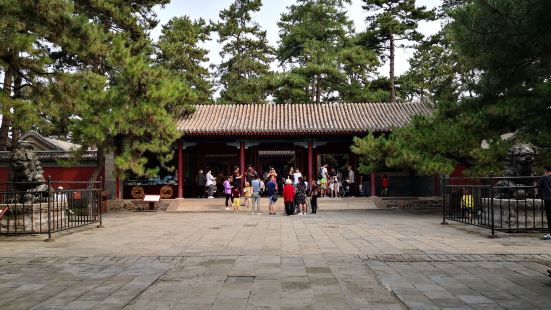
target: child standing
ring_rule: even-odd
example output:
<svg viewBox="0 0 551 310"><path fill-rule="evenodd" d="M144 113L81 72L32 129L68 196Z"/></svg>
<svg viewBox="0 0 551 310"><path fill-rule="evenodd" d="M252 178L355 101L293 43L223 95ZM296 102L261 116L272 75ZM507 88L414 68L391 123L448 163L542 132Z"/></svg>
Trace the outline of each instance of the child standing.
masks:
<svg viewBox="0 0 551 310"><path fill-rule="evenodd" d="M461 198L461 206L463 210L464 214L466 218L471 219L473 209L474 205L474 200L472 194L471 196L469 192L467 189L463 189L463 194Z"/></svg>
<svg viewBox="0 0 551 310"><path fill-rule="evenodd" d="M234 188L232 192L233 204L233 211L234 213L238 213L240 204L240 193L239 188Z"/></svg>
<svg viewBox="0 0 551 310"><path fill-rule="evenodd" d="M245 186L243 190L244 200L244 206L250 208L251 206L251 202L252 188L249 182L245 181Z"/></svg>
<svg viewBox="0 0 551 310"><path fill-rule="evenodd" d="M324 175L321 180L320 182L321 192L321 197L324 198L326 194L327 188L327 179Z"/></svg>

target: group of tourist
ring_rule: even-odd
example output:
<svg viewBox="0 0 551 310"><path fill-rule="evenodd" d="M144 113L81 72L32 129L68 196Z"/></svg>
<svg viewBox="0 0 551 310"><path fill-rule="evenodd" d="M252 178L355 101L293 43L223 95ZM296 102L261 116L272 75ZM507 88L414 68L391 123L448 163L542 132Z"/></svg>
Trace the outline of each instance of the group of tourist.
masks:
<svg viewBox="0 0 551 310"><path fill-rule="evenodd" d="M355 177L354 171L350 165L345 173L340 173L335 167L329 168L326 163L320 167L317 180L311 180L311 184L316 183L318 187L318 193L321 198L330 197L359 196L371 196L371 182L369 177L360 176L358 186ZM259 175L252 165L249 165L246 172L242 174L239 167L234 167L234 173L230 176L226 176L222 174L214 176L211 170L207 168L206 175L201 168L196 176L197 194L197 198L214 198L214 192L223 193L231 196L227 189L223 184L227 179L229 184L235 188L241 187L243 177L252 187L251 181ZM291 179L293 185L296 187L299 177L302 177L301 170L290 167L288 174L279 175L272 167L263 174L262 179L265 182L269 181L271 176L275 176L278 194L282 194L286 179ZM389 195L390 183L388 176L385 173L380 180L380 195L384 197Z"/></svg>
<svg viewBox="0 0 551 310"><path fill-rule="evenodd" d="M334 167L328 169L328 164L325 164L320 167L317 184L320 186L320 193L321 197L336 197L351 196L355 194L357 190L356 186L355 178L355 174L351 166L349 166L346 172L346 176L342 176L344 175Z"/></svg>
<svg viewBox="0 0 551 310"><path fill-rule="evenodd" d="M278 174L272 166L261 176L252 165L248 165L245 172L241 172L239 167L235 166L231 175L227 176L222 175L214 176L211 169L207 169L205 175L203 170L199 170L196 179L198 197L203 198L214 198L214 192L224 193L225 201L225 206L228 211L232 207L234 212L239 212L239 207L244 206L251 209L251 214L259 214L259 203L261 195L266 195L269 200L269 214L275 214L277 197L283 195L286 215L299 214L305 214L309 208L312 213L316 213L318 198L352 196L357 194L361 195L370 184L360 181L360 185L356 186L355 174L351 165L344 173L324 163L319 169L318 177L307 182L299 168L290 167L288 173ZM382 190L380 195L387 196L390 185L387 175L383 175L381 179Z"/></svg>
<svg viewBox="0 0 551 310"><path fill-rule="evenodd" d="M241 172L238 166L234 167L232 175L228 176L214 176L211 169L207 169L205 175L203 170L199 170L196 178L197 192L199 197L203 199L205 191L208 198L214 198L214 194L217 190L217 186L221 183L222 189L225 199L225 206L226 210L230 210L230 206L236 214L239 210L240 206L244 206L250 209L250 214L261 214L259 206L261 195L266 195L268 200L268 211L271 216L276 214L276 204L279 195L283 195L286 215L300 214L304 216L310 208L312 214L317 212L317 199L321 194L320 185L320 181L312 180L308 183L298 168L291 167L285 178L276 172L276 170L272 167L266 171L262 177L251 164L244 173ZM283 180L282 184L279 183Z"/></svg>

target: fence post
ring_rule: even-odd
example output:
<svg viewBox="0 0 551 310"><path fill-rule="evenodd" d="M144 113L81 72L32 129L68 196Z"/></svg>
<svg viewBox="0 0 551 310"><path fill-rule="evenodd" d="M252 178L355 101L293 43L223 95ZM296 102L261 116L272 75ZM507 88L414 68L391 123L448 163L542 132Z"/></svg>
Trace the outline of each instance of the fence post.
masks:
<svg viewBox="0 0 551 310"><path fill-rule="evenodd" d="M446 174L444 173L443 172L441 178L441 182L442 202L442 220L441 225L445 225L449 224L446 221Z"/></svg>
<svg viewBox="0 0 551 310"><path fill-rule="evenodd" d="M102 223L102 216L103 198L103 194L102 190L103 186L103 177L100 177L99 186L99 205L98 203L99 209L99 225L97 225L97 228L104 228L103 224Z"/></svg>
<svg viewBox="0 0 551 310"><path fill-rule="evenodd" d="M51 234L51 220L52 222L51 211L52 204L51 197L51 190L50 192L51 186L51 176L48 176L47 187L48 185L47 190L46 192L48 196L47 197L48 201L47 202L47 214L48 226L47 224L48 230L48 238L43 241L48 242L54 241L53 240Z"/></svg>
<svg viewBox="0 0 551 310"><path fill-rule="evenodd" d="M495 227L494 208L494 174L492 171L490 174L490 206L491 226L491 236L488 237L490 238L496 238L495 231Z"/></svg>

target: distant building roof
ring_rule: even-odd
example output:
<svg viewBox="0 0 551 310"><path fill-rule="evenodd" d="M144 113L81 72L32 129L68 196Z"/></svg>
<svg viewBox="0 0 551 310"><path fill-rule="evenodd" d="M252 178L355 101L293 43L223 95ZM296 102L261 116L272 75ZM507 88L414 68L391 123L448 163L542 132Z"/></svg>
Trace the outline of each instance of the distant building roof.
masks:
<svg viewBox="0 0 551 310"><path fill-rule="evenodd" d="M43 136L34 131L30 131L20 136L19 141L26 141L32 144L35 151L70 151L78 149L82 146L61 140Z"/></svg>
<svg viewBox="0 0 551 310"><path fill-rule="evenodd" d="M29 131L21 135L19 139L20 142L25 141L28 143L32 144L33 148L38 159L42 162L54 162L58 160L65 160L70 159L74 156L71 152L81 147L80 145L61 140L43 136L38 133L33 131ZM97 150L87 150L82 155L79 161L83 162L96 161L97 157ZM8 164L11 157L11 152L7 151L2 151L0 154L0 166Z"/></svg>
<svg viewBox="0 0 551 310"><path fill-rule="evenodd" d="M229 135L238 134L270 136L274 135L337 134L364 134L368 132L385 132L408 124L414 115L429 115L433 110L425 104L420 102L400 102L398 103L354 103L294 104L261 104L239 105L198 105L194 113L181 116L177 121L177 129L186 135Z"/></svg>

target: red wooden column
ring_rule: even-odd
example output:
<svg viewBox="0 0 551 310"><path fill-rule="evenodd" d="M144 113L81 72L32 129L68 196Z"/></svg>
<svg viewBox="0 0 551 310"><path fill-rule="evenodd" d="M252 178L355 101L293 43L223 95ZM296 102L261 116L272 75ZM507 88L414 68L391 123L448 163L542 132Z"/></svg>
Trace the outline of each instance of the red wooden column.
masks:
<svg viewBox="0 0 551 310"><path fill-rule="evenodd" d="M240 170L241 174L244 174L245 172L245 144L244 142L240 142ZM241 179L241 186L244 187L244 180L246 179L244 175Z"/></svg>
<svg viewBox="0 0 551 310"><path fill-rule="evenodd" d="M376 175L373 171L371 174L371 196L377 196L376 189Z"/></svg>
<svg viewBox="0 0 551 310"><path fill-rule="evenodd" d="M308 170L308 174L309 178L307 181L309 182L314 179L313 172L313 143L312 141L308 141L308 167L307 165Z"/></svg>
<svg viewBox="0 0 551 310"><path fill-rule="evenodd" d="M178 156L177 167L178 187L178 198L183 198L183 182L184 184L183 175L183 147L182 142L180 139L178 142Z"/></svg>

